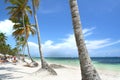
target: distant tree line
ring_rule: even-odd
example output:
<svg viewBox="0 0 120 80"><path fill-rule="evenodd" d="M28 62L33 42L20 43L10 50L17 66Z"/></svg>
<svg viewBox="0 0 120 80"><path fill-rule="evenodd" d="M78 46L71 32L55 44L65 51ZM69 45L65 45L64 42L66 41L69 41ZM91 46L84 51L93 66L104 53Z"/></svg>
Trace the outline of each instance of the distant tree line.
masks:
<svg viewBox="0 0 120 80"><path fill-rule="evenodd" d="M18 49L16 48L17 47L13 48L8 44L6 42L7 38L4 33L0 33L0 53L4 55L8 54L9 55L16 55L18 51Z"/></svg>

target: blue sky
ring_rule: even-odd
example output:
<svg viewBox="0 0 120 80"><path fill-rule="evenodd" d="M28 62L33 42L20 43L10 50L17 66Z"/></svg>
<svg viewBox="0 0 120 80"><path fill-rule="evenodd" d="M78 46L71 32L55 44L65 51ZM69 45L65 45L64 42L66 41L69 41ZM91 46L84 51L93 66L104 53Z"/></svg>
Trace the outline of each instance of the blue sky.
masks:
<svg viewBox="0 0 120 80"><path fill-rule="evenodd" d="M120 19L120 0L77 0L79 8L82 25L85 40L90 56L101 57L113 57L115 56L120 57L120 37L118 36L120 33L120 21L119 23ZM76 57L77 55L77 51L76 47L73 33L73 29L71 17L69 4L69 0L45 0L41 0L38 12L37 13L40 28L42 48L45 58L46 56L51 57ZM15 42L11 34L12 32L12 27L13 23L7 19L9 18L8 11L4 9L9 5L4 3L4 0L0 0L0 26L0 32L3 32L7 34L8 40L7 42L12 45L13 48L15 44ZM38 52L38 48L36 34L33 38L33 36L30 36L29 41L28 39L29 42L31 54L34 56L39 56ZM30 19L32 24L34 21L32 17Z"/></svg>

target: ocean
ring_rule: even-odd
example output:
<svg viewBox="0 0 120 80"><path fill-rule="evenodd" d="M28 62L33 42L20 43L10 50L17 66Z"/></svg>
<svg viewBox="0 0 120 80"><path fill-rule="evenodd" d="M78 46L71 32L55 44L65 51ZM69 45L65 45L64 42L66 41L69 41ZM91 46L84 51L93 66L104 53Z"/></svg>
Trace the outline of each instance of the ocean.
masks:
<svg viewBox="0 0 120 80"><path fill-rule="evenodd" d="M92 62L96 68L100 69L111 70L116 71L120 71L120 57L92 57L91 60L92 58ZM62 66L62 64L66 65L75 66L79 66L79 62L78 58L45 58L45 60L49 63L54 63L61 64ZM38 58L33 58L36 60L41 60Z"/></svg>

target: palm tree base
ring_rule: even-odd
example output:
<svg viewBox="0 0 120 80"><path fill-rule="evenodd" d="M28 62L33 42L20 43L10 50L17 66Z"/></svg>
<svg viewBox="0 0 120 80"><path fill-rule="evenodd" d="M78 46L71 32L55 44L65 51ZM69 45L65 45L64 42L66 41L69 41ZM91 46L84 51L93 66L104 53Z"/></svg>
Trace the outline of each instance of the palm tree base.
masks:
<svg viewBox="0 0 120 80"><path fill-rule="evenodd" d="M56 71L54 69L53 70L51 66L50 68L50 65L45 61L44 61L41 67L37 72L41 71L42 70L48 70L46 71L50 72L51 75L57 75Z"/></svg>

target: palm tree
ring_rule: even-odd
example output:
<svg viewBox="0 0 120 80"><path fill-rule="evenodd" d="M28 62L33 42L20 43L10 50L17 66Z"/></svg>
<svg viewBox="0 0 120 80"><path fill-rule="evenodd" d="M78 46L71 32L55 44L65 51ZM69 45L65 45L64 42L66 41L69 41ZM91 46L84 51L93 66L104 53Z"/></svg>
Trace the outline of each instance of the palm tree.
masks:
<svg viewBox="0 0 120 80"><path fill-rule="evenodd" d="M22 61L23 62L25 62L24 58L26 58L24 56L21 58L20 59L20 54L17 52L20 52L22 50L23 54L24 54L25 44L26 44L25 39L23 36L17 36L16 41L16 46L15 51L17 48L18 51L16 51L18 59ZM22 49L21 48L22 46ZM14 53L14 50L13 51Z"/></svg>
<svg viewBox="0 0 120 80"><path fill-rule="evenodd" d="M6 42L7 38L4 33L0 33L0 53L5 54L5 49L4 49L6 46Z"/></svg>
<svg viewBox="0 0 120 80"><path fill-rule="evenodd" d="M0 53L4 54L4 57L7 53L8 55L11 50L11 46L8 44L6 44L7 37L6 37L4 33L0 33Z"/></svg>
<svg viewBox="0 0 120 80"><path fill-rule="evenodd" d="M40 32L38 22L36 12L37 7L38 9L39 4L39 0L32 0L33 13L36 26L36 28L38 39L39 50L41 62L41 68L44 69L48 70L49 71L54 75L58 75L57 74L48 64L45 60L43 56L41 45L40 36Z"/></svg>
<svg viewBox="0 0 120 80"><path fill-rule="evenodd" d="M27 41L30 34L34 35L36 32L33 24L32 26L29 21L27 14L24 18L24 23L19 23L18 25L18 23L14 25L13 29L16 31L13 32L13 36L15 36L15 38L19 38L17 37L21 36L20 41L20 45L22 42L22 46L24 46L26 44L28 52L28 54L32 62L33 62L33 60L30 54L28 43L28 41ZM22 39L23 35L25 40L21 42L21 40L24 40ZM21 22L23 22L22 20ZM24 27L23 28L23 26L24 26Z"/></svg>
<svg viewBox="0 0 120 80"><path fill-rule="evenodd" d="M87 48L86 47L85 42L83 38L82 28L80 18L78 7L77 2L77 0L70 0L70 5L71 9L72 19L73 24L74 32L75 37L78 50L79 59L80 61L81 70L82 80L101 80L96 70L92 64L91 60L88 54Z"/></svg>
<svg viewBox="0 0 120 80"><path fill-rule="evenodd" d="M25 0L9 0L9 2L13 5L6 8L10 10L9 13L10 15L11 13L10 20L11 20L15 23L14 28L14 29L18 29L17 30L13 32L13 34L15 37L15 38L20 35L24 35L22 34L24 33L26 45L27 45L28 54L32 62L33 62L33 60L31 56L30 57L30 53L27 39L28 39L30 32L33 34L35 33L35 29L34 31L31 27L27 13L28 11L31 15L32 13L32 12L30 8L31 7L27 5L28 0L23 1Z"/></svg>
<svg viewBox="0 0 120 80"><path fill-rule="evenodd" d="M28 13L32 14L32 12L30 8L31 7L27 5L28 0L6 0L11 3L9 4L12 4L12 6L8 6L6 9L10 10L8 14L10 14L10 20L13 20L11 21L15 23L21 21L19 20L23 18L23 16L22 18L23 14L27 14Z"/></svg>
<svg viewBox="0 0 120 80"><path fill-rule="evenodd" d="M20 45L22 48L22 52L24 56L25 44L26 44L25 39L23 36L19 36L21 37L18 37L17 41L18 45Z"/></svg>
<svg viewBox="0 0 120 80"><path fill-rule="evenodd" d="M7 38L4 33L0 33L0 45L7 43L6 42L6 38Z"/></svg>
<svg viewBox="0 0 120 80"><path fill-rule="evenodd" d="M17 47L14 48L10 50L12 51L8 54L13 55L15 55L13 56L17 55L18 51L19 51Z"/></svg>

